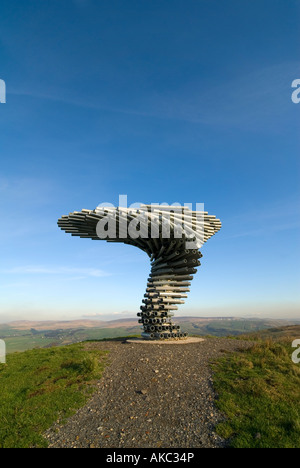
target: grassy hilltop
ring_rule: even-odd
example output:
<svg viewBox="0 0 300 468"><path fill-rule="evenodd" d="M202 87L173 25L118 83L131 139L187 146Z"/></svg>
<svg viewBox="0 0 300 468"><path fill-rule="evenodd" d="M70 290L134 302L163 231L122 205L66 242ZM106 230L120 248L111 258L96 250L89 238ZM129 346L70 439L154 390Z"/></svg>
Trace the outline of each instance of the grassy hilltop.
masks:
<svg viewBox="0 0 300 468"><path fill-rule="evenodd" d="M240 337L256 341L251 349L227 356L220 360L215 365L214 385L218 393L217 405L226 417L225 421L218 426L217 431L222 437L230 439L232 448L300 448L300 364L292 363L292 354L295 349L290 346L295 339L300 339L300 325L274 328L243 336Z"/></svg>
<svg viewBox="0 0 300 468"><path fill-rule="evenodd" d="M44 348L65 345L90 340L109 339L124 336L140 335L141 329L137 323L137 319L133 318L103 322L103 321L90 320L58 321L50 321L32 322L26 321L12 322L8 324L0 325L0 339L4 339L6 343L8 353L36 348ZM280 320L260 319L220 318L186 317L176 317L174 321L181 326L182 330L187 332L192 335L207 335L224 337L229 336L237 336L247 333L254 333L260 330L264 330L272 328L276 329L283 325L292 325L287 321Z"/></svg>
<svg viewBox="0 0 300 468"><path fill-rule="evenodd" d="M212 364L214 371L213 383L218 395L216 403L224 417L224 421L217 426L217 432L224 438L228 439L230 446L238 448L270 447L300 448L300 365L292 362L291 355L294 349L290 347L293 340L300 337L300 325L268 329L239 336L254 343L253 348L235 353L224 354L223 358ZM47 443L41 434L58 419L62 421L84 405L95 389L95 384L101 377L104 368L107 363L106 354L87 349L85 342L63 346L35 349L8 354L6 365L0 363L0 448L45 447Z"/></svg>
<svg viewBox="0 0 300 468"><path fill-rule="evenodd" d="M62 420L68 417L77 409L83 406L93 391L95 380L100 378L105 364L105 355L86 350L83 344L74 344L68 346L45 349L37 349L8 355L6 365L0 363L0 448L18 448L43 447L47 445L41 434L58 419Z"/></svg>

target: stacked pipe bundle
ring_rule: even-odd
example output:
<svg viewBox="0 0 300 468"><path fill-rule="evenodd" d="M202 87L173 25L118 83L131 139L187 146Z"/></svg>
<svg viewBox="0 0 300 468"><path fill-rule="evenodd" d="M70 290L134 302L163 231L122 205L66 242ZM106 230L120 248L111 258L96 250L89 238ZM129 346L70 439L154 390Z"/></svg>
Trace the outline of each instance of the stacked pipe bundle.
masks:
<svg viewBox="0 0 300 468"><path fill-rule="evenodd" d="M106 207L100 207L93 210L84 210L61 217L58 221L59 228L72 235L95 240L104 239L109 242L121 242L135 246L146 252L150 258L151 264L151 270L148 280L146 292L138 316L143 329L142 337L149 340L182 339L186 338L187 334L181 332L180 327L172 322L172 317L179 304L183 304L189 290L190 283L200 264L199 260L202 256L199 248L222 227L220 220L206 212L193 211L181 206L173 207L167 207L160 205L141 205L139 209Z"/></svg>

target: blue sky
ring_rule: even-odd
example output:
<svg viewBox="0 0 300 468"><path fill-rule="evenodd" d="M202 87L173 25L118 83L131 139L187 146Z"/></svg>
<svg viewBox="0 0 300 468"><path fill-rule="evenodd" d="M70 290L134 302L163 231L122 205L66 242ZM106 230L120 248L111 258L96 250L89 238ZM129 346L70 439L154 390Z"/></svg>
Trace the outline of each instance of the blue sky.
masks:
<svg viewBox="0 0 300 468"><path fill-rule="evenodd" d="M293 104L291 82L300 78L299 53L299 1L273 0L123 1L69 0L48 2L12 0L1 5L0 32L0 78L6 81L7 103L0 105L0 202L2 227L0 231L0 321L20 319L67 319L85 317L113 318L135 316L139 309L149 271L148 256L133 247L73 238L60 231L55 224L61 215L84 208L93 209L105 200L117 205L119 194L126 194L129 202L204 203L207 211L221 219L224 227L202 249L202 265L193 281L189 297L177 315L233 315L299 318L299 230L300 226L299 181L299 122L300 104Z"/></svg>

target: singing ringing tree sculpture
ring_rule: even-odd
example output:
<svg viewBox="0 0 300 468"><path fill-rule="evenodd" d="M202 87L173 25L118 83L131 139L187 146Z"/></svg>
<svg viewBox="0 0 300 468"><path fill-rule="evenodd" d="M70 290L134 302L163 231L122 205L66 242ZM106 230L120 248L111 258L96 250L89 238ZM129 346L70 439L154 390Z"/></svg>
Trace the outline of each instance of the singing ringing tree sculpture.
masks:
<svg viewBox="0 0 300 468"><path fill-rule="evenodd" d="M199 248L222 227L220 220L204 211L193 211L183 206L142 205L137 209L117 207L99 207L94 210L84 210L61 217L58 222L59 227L67 233L84 238L101 239L110 242L121 242L135 246L146 252L150 258L151 264L151 271L148 279L146 292L138 316L143 328L142 338L151 340L185 339L187 334L181 332L180 327L172 322L173 311L178 309L178 304L183 304L189 290L190 282L197 271L202 255Z"/></svg>

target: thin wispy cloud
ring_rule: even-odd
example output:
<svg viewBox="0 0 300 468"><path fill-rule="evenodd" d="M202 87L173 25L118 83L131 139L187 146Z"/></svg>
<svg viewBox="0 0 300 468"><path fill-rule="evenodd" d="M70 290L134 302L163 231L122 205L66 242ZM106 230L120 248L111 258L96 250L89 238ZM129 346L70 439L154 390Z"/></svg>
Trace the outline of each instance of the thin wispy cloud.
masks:
<svg viewBox="0 0 300 468"><path fill-rule="evenodd" d="M33 91L15 88L10 90L10 94L20 96L55 101L88 109L99 110L128 115L167 120L177 120L197 124L242 126L249 123L253 125L260 124L262 120L279 117L290 108L291 83L298 67L298 62L287 62L256 69L249 73L234 76L224 82L220 81L217 86L213 83L204 87L201 81L181 84L173 91L168 94L150 89L140 96L141 107L107 105L100 97L91 99L87 94L86 97L70 96L67 90L59 89L54 90L50 93L43 90L38 91L35 86Z"/></svg>
<svg viewBox="0 0 300 468"><path fill-rule="evenodd" d="M0 273L5 274L28 275L80 275L81 278L88 277L100 277L111 276L108 272L98 269L90 268L54 267L50 267L35 265L29 265L27 266L21 266L13 267L8 269L0 270Z"/></svg>
<svg viewBox="0 0 300 468"><path fill-rule="evenodd" d="M52 94L43 91L41 92L25 90L10 90L9 94L13 95L45 100L71 105L87 109L107 111L110 112L123 114L141 116L148 117L165 118L169 118L169 117L159 114L150 110L143 110L139 109L129 108L116 107L99 103L99 101L92 100L86 99L81 99L77 97L68 97L66 91L62 90L50 93ZM176 118L175 116L172 118Z"/></svg>
<svg viewBox="0 0 300 468"><path fill-rule="evenodd" d="M158 93L155 100L152 95L147 107L153 113L157 110L166 118L173 118L198 124L245 126L247 124L260 126L262 121L271 125L274 120L281 117L291 109L291 82L300 65L296 62L283 62L272 66L256 68L250 72L236 75L224 80L220 79L217 85L214 83L203 86L201 80L197 82L188 82L182 87L166 96Z"/></svg>
<svg viewBox="0 0 300 468"><path fill-rule="evenodd" d="M270 235L277 232L294 230L300 227L300 221L295 221L294 223L280 224L275 225L271 226L268 225L259 229L252 229L233 234L229 236L223 237L227 239L229 238L231 239L243 237L258 237L264 235Z"/></svg>
<svg viewBox="0 0 300 468"><path fill-rule="evenodd" d="M18 213L18 217L24 215L25 219L31 216L33 210L42 207L49 206L53 201L57 195L58 188L56 182L52 179L48 178L15 176L6 176L0 175L0 207L8 213L12 213L12 206L14 218Z"/></svg>
<svg viewBox="0 0 300 468"><path fill-rule="evenodd" d="M0 231L0 238L3 243L9 240L20 238L52 233L57 229L55 220L51 219L48 210L51 210L53 205L58 197L58 188L56 182L48 178L27 177L19 176L0 176L0 206L3 219L5 218L5 228Z"/></svg>
<svg viewBox="0 0 300 468"><path fill-rule="evenodd" d="M0 289L6 289L10 288L17 289L30 287L33 285L29 282L19 281L21 282L4 283L0 283Z"/></svg>
<svg viewBox="0 0 300 468"><path fill-rule="evenodd" d="M242 237L257 237L261 235L270 235L277 232L294 230L300 227L300 206L297 197L289 199L282 199L271 204L260 206L237 213L233 216L223 219L223 227L224 233L231 231L234 233L228 235L224 234L224 239L230 239Z"/></svg>

